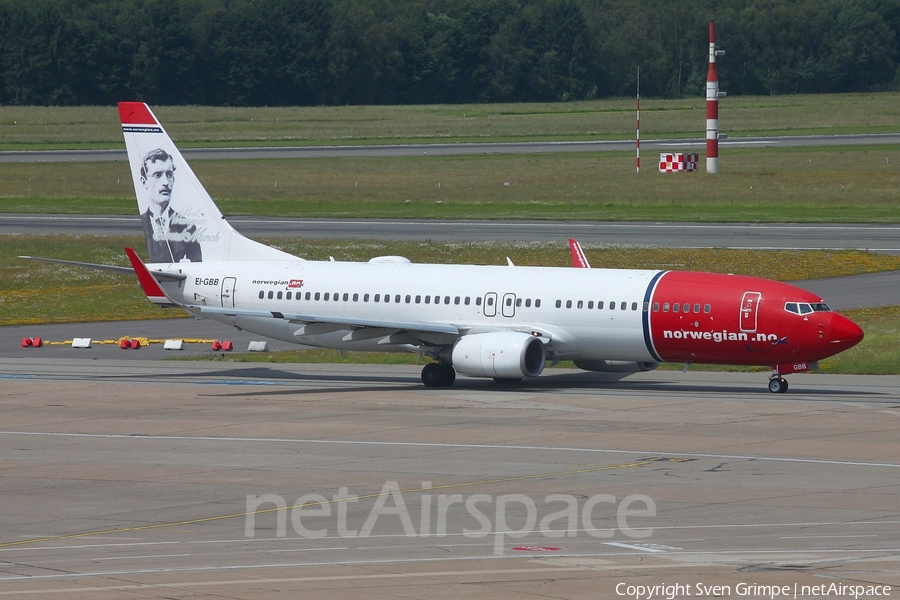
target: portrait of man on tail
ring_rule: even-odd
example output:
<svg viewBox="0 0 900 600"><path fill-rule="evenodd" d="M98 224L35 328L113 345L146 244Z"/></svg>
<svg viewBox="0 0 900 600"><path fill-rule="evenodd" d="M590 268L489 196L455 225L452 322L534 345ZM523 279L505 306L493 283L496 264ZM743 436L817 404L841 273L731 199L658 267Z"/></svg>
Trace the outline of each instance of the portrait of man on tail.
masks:
<svg viewBox="0 0 900 600"><path fill-rule="evenodd" d="M176 169L173 157L163 149L157 148L144 155L140 170L140 179L149 199L148 209L141 215L142 224L149 255L149 263L202 262L202 254L196 225L170 206L174 190Z"/></svg>

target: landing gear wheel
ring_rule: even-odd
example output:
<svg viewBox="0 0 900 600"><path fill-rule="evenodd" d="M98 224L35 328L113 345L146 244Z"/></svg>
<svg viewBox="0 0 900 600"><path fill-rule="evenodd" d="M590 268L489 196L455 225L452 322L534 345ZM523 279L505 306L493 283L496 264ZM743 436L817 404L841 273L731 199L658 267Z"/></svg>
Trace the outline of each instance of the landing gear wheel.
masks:
<svg viewBox="0 0 900 600"><path fill-rule="evenodd" d="M783 378L773 378L769 380L768 387L770 392L775 393L785 393L788 388L788 382Z"/></svg>
<svg viewBox="0 0 900 600"><path fill-rule="evenodd" d="M447 387L452 385L455 380L456 373L451 365L443 363L429 363L422 369L421 377L423 384L427 387Z"/></svg>
<svg viewBox="0 0 900 600"><path fill-rule="evenodd" d="M455 382L456 374L455 370L450 364L444 363L438 363L439 367L440 367L442 372L443 382L443 386L449 387Z"/></svg>

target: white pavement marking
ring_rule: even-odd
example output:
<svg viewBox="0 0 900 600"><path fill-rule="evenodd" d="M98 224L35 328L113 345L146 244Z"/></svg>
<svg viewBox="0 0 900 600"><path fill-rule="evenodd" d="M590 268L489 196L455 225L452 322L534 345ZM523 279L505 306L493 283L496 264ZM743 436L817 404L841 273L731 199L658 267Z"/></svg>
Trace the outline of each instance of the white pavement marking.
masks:
<svg viewBox="0 0 900 600"><path fill-rule="evenodd" d="M583 448L570 447L476 444L371 441L349 440L327 440L307 439L192 436L137 435L10 431L0 431L0 435L21 436L88 438L140 440L187 441L241 442L291 444L319 444L342 445L410 447L468 449L551 451L608 454L662 455L695 458L709 458L793 463L852 466L883 468L900 468L900 463L867 462L830 459L797 458L765 456L675 452L663 450L642 450Z"/></svg>

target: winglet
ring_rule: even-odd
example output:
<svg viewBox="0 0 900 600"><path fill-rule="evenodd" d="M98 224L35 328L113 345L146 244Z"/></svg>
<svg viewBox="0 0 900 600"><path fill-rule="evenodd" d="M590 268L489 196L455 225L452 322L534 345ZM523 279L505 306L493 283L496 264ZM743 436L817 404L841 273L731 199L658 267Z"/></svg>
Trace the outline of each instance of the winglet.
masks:
<svg viewBox="0 0 900 600"><path fill-rule="evenodd" d="M140 284L149 301L160 306L178 306L170 299L169 299L157 281L149 270L133 249L126 247L125 250Z"/></svg>
<svg viewBox="0 0 900 600"><path fill-rule="evenodd" d="M587 258L582 249L580 243L575 239L571 238L568 240L572 258L573 267L578 268L591 268Z"/></svg>

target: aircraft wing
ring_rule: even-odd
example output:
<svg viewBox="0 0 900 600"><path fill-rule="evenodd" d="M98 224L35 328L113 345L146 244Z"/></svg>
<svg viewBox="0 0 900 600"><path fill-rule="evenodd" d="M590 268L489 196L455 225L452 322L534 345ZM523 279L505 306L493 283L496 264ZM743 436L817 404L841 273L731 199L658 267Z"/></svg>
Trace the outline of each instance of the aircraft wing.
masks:
<svg viewBox="0 0 900 600"><path fill-rule="evenodd" d="M226 307L194 305L187 305L182 308L204 315L241 316L290 320L301 328L308 328L307 333L312 334L343 330L359 331L364 330L392 330L397 333L407 333L430 343L449 344L455 339L474 333L484 333L494 331L518 331L539 337L546 345L553 341L560 350L576 341L566 330L544 324L518 324L514 326L486 326L482 324L456 323L457 324L422 321L395 321L340 317L322 314L291 313L275 311L237 309Z"/></svg>
<svg viewBox="0 0 900 600"><path fill-rule="evenodd" d="M259 310L247 310L224 307L188 305L184 308L197 311L204 315L216 314L230 316L244 316L283 319L302 324L330 324L339 325L347 329L360 328L375 328L394 329L412 332L443 333L453 335L461 335L460 329L454 325L442 323L393 321L338 317L334 316Z"/></svg>

